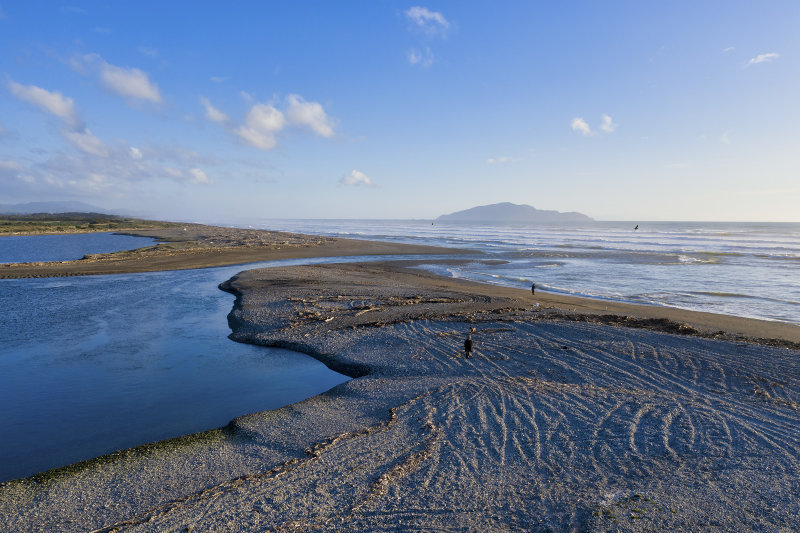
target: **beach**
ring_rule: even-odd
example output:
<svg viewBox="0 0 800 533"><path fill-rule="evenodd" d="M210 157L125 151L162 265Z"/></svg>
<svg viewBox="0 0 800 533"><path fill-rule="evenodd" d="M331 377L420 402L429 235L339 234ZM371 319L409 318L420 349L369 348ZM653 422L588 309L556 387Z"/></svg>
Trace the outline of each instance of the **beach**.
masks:
<svg viewBox="0 0 800 533"><path fill-rule="evenodd" d="M228 320L234 341L303 351L353 379L325 393L285 408L241 416L223 428L141 447L0 485L2 531L254 531L518 530L523 531L798 530L800 520L800 327L790 324L536 292L443 277L415 268L420 261L385 261L246 270L220 286L237 297ZM254 245L259 260L353 249L336 239L303 237L296 243L276 233L277 242ZM110 259L100 270L186 265L244 257L192 244L191 249L149 266L146 259ZM370 253L410 254L407 244L356 242ZM89 261L65 266L63 273L96 273ZM59 275L56 266L32 266L32 275ZM463 347L467 334L472 336L475 352L467 359ZM207 243L222 236L199 231Z"/></svg>

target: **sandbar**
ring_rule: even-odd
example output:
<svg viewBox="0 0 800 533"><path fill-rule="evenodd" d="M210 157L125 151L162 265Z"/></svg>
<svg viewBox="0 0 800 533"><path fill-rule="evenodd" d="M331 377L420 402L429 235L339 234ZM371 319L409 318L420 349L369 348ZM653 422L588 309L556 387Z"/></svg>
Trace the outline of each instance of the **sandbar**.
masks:
<svg viewBox="0 0 800 533"><path fill-rule="evenodd" d="M557 308L554 296L440 277L414 268L414 263L393 261L257 269L243 272L220 286L237 297L229 319L232 340L304 351L353 379L325 393L281 409L242 416L221 429L134 449L0 486L0 530L124 531L356 531L509 530L516 531L799 530L800 524L800 356L797 326L783 325L780 338L770 339L761 322L676 312L673 318L630 314L649 305L605 309L607 302L568 300ZM476 349L469 359L463 353L463 341L470 333Z"/></svg>
<svg viewBox="0 0 800 533"><path fill-rule="evenodd" d="M0 264L0 279L54 277L131 273L202 268L299 258L380 255L402 255L461 254L470 252L462 249L317 236L265 230L231 228L186 223L163 228L129 230L116 233L153 238L161 242L155 245L133 250L112 253L88 255L79 260L49 262Z"/></svg>

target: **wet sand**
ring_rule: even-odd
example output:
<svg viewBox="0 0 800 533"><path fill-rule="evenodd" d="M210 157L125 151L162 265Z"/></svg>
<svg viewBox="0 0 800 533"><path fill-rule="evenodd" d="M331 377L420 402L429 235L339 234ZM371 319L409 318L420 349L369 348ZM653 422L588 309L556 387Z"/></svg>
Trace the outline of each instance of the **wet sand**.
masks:
<svg viewBox="0 0 800 533"><path fill-rule="evenodd" d="M800 327L705 314L636 306L607 307L607 303L563 298L438 277L410 268L404 262L264 268L243 273L222 285L237 296L229 321L236 341L301 350L354 379L314 398L278 410L241 416L224 429L138 448L0 487L1 530L116 531L258 531L517 530L522 531L799 530L800 518ZM462 341L474 327L475 354L464 358Z"/></svg>

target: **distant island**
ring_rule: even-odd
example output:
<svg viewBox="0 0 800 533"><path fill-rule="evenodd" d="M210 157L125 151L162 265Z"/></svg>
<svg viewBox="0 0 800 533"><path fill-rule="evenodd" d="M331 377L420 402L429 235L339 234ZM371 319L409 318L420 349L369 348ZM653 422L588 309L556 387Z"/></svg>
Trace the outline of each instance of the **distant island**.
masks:
<svg viewBox="0 0 800 533"><path fill-rule="evenodd" d="M578 212L560 212L553 210L541 210L528 205L505 202L496 204L475 207L450 214L439 216L435 221L442 222L488 223L561 223L594 222L593 218Z"/></svg>

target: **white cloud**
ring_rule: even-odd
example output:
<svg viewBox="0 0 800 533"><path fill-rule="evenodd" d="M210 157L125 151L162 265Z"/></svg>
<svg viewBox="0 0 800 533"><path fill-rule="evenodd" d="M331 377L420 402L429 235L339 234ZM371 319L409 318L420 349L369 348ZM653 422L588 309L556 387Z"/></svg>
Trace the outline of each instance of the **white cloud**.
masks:
<svg viewBox="0 0 800 533"><path fill-rule="evenodd" d="M274 148L277 143L275 135L282 130L286 122L284 115L272 105L266 104L255 104L246 115L244 125L234 131L234 133L247 143L255 147L265 150L270 150Z"/></svg>
<svg viewBox="0 0 800 533"><path fill-rule="evenodd" d="M720 139L720 142L727 145L732 143L730 139L727 131L723 133Z"/></svg>
<svg viewBox="0 0 800 533"><path fill-rule="evenodd" d="M423 67L429 67L433 64L434 60L434 55L430 48L426 47L425 49L421 50L416 49L412 49L408 54L408 60L411 65L419 65Z"/></svg>
<svg viewBox="0 0 800 533"><path fill-rule="evenodd" d="M359 171L354 169L350 174L344 176L340 179L340 183L350 186L371 186L372 182L370 178L363 173Z"/></svg>
<svg viewBox="0 0 800 533"><path fill-rule="evenodd" d="M62 132L65 138L78 149L86 153L102 157L108 156L109 152L108 146L102 141L93 135L87 127L81 130L66 130Z"/></svg>
<svg viewBox="0 0 800 533"><path fill-rule="evenodd" d="M450 24L440 12L434 12L424 7L415 6L408 9L405 14L414 27L429 34L446 33L447 29L449 28Z"/></svg>
<svg viewBox="0 0 800 533"><path fill-rule="evenodd" d="M511 161L511 159L505 156L499 156L501 157L490 158L485 161L489 164L503 164Z"/></svg>
<svg viewBox="0 0 800 533"><path fill-rule="evenodd" d="M230 77L213 76L209 78L211 82L219 83L223 83L230 80Z"/></svg>
<svg viewBox="0 0 800 533"><path fill-rule="evenodd" d="M119 67L105 63L100 73L101 80L111 90L124 97L147 100L157 103L162 101L158 87L150 81L146 73L136 68L125 68Z"/></svg>
<svg viewBox="0 0 800 533"><path fill-rule="evenodd" d="M202 184L209 185L214 183L208 177L201 169L197 168L193 168L188 171L190 177L189 181L193 184Z"/></svg>
<svg viewBox="0 0 800 533"><path fill-rule="evenodd" d="M734 50L735 50L735 48L734 46L730 46L723 49L722 52L726 52L724 53L730 52Z"/></svg>
<svg viewBox="0 0 800 533"><path fill-rule="evenodd" d="M131 158L136 160L140 160L144 157L140 149L134 147L130 147L129 150L129 154Z"/></svg>
<svg viewBox="0 0 800 533"><path fill-rule="evenodd" d="M148 74L139 69L121 67L110 64L97 54L88 54L79 59L73 58L71 62L73 68L82 73L86 73L86 66L90 66L96 69L101 83L109 90L125 98L136 100L146 100L157 104L163 102L158 86L150 80Z"/></svg>
<svg viewBox="0 0 800 533"><path fill-rule="evenodd" d="M60 118L68 125L72 128L78 128L82 127L82 122L75 108L73 98L64 97L60 92L52 92L33 85L23 85L9 80L8 86L11 93L20 100L27 102L47 112Z"/></svg>
<svg viewBox="0 0 800 533"><path fill-rule="evenodd" d="M286 111L286 115L290 122L295 125L302 125L310 127L317 135L328 138L334 136L333 125L331 120L325 112L321 104L314 102L306 102L299 95L293 94L287 95L288 107Z"/></svg>
<svg viewBox="0 0 800 533"><path fill-rule="evenodd" d="M572 120L571 126L572 130L577 131L581 133L585 136L593 135L591 129L584 119L580 118L581 117L577 117Z"/></svg>
<svg viewBox="0 0 800 533"><path fill-rule="evenodd" d="M747 66L762 63L771 62L779 58L781 54L775 53L764 53L766 54L761 54L753 58L748 61Z"/></svg>
<svg viewBox="0 0 800 533"><path fill-rule="evenodd" d="M79 150L87 154L103 157L109 156L109 148L104 142L92 134L90 130L84 125L75 108L74 101L70 98L64 97L61 93L48 91L39 87L22 85L9 80L9 90L19 99L33 104L42 110L58 117L63 120L65 127L61 131L62 136L75 147Z"/></svg>
<svg viewBox="0 0 800 533"><path fill-rule="evenodd" d="M613 133L618 126L618 124L615 124L610 116L606 114L602 114L602 123L600 129L608 133Z"/></svg>
<svg viewBox="0 0 800 533"><path fill-rule="evenodd" d="M223 123L228 121L228 117L223 113L214 107L207 98L201 96L200 100L205 108L205 117L210 121L219 123Z"/></svg>

